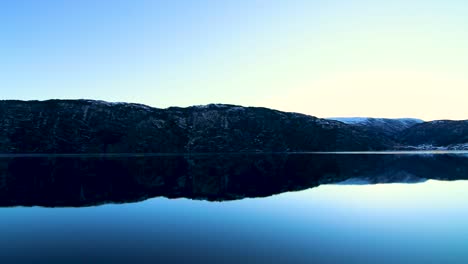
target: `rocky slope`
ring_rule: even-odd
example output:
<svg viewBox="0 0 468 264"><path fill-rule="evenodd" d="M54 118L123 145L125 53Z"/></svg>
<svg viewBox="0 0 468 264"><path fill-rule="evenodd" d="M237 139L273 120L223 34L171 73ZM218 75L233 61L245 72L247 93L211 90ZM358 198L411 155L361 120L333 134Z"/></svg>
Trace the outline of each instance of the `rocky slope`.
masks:
<svg viewBox="0 0 468 264"><path fill-rule="evenodd" d="M0 153L130 153L153 152L190 152L287 151L382 150L392 148L396 143L381 133L338 122L295 113L289 113L263 108L228 105L212 105L183 108L174 107L166 109L159 109L137 104L120 103L86 100L51 100L47 101L0 101Z"/></svg>
<svg viewBox="0 0 468 264"><path fill-rule="evenodd" d="M400 132L409 128L417 124L423 123L424 121L419 119L409 118L399 118L395 119L385 118L375 118L359 117L354 118L329 118L330 120L334 120L342 122L348 124L357 126L365 129L374 131L396 139L396 137Z"/></svg>
<svg viewBox="0 0 468 264"><path fill-rule="evenodd" d="M427 122L415 119L350 118L322 119L302 114L282 112L264 108L217 104L184 108L175 107L160 109L138 104L120 103L110 103L101 101L83 100L14 101L0 101L0 153L138 153L163 152L167 153L198 152L273 152L296 151L356 151L406 149L410 150L429 149L468 149L468 121L450 121L446 120Z"/></svg>

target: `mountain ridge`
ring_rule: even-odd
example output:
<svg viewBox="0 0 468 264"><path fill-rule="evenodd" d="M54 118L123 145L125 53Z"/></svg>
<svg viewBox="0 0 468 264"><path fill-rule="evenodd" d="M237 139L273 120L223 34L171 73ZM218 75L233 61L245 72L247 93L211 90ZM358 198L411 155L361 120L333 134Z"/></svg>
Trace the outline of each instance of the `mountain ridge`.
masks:
<svg viewBox="0 0 468 264"><path fill-rule="evenodd" d="M290 113L259 107L245 107L221 104L212 104L201 107L172 107L161 109L138 104L124 103L111 103L103 101L84 100L15 101L0 101L0 152L5 153L108 153L181 152L294 151L382 150L394 142L375 133L369 132L337 122L297 113Z"/></svg>
<svg viewBox="0 0 468 264"><path fill-rule="evenodd" d="M397 118L393 119L387 118L381 118L359 117L354 117L350 118L330 118L328 119L339 121L347 124L361 127L379 132L397 140L396 136L401 132L419 123L423 123L424 121L420 119L410 118Z"/></svg>
<svg viewBox="0 0 468 264"><path fill-rule="evenodd" d="M347 124L343 122L294 112L284 112L263 107L249 107L227 104L211 104L199 106L158 108L140 104L82 99L78 100L62 100L55 99L43 101L0 100L0 153L136 153L229 152L277 152L300 151L367 151L405 149L417 149L419 145L427 146L433 144L438 147L456 144L463 149L468 140L468 122L460 121L443 122L437 121L420 123L414 119L416 123L403 128L400 121L388 119L366 119L373 121L362 124ZM416 140L423 129L426 140ZM451 135L449 139L443 141L444 133ZM439 124L437 129L427 124ZM457 127L456 133L451 133L452 127Z"/></svg>

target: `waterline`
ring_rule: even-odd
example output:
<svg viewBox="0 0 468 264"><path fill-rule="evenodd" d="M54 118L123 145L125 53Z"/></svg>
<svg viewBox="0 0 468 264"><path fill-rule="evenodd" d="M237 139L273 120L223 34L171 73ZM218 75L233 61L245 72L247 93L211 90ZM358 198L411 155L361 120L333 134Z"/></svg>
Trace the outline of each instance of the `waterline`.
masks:
<svg viewBox="0 0 468 264"><path fill-rule="evenodd" d="M448 155L446 154L455 155L468 155L468 151L464 150L427 150L423 151L305 151L283 152L197 152L175 153L17 153L13 154L7 153L0 154L0 158L16 158L14 157L23 158L46 157L68 157L72 158L87 157L156 157L160 156L164 157L173 156L205 156L228 155L329 155L327 154L336 155Z"/></svg>

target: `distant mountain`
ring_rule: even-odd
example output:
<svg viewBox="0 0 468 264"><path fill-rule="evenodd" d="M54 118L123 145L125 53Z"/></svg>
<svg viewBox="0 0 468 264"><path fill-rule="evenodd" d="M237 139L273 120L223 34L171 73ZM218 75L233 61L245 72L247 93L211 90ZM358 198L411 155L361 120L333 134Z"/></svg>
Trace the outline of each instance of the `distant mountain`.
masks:
<svg viewBox="0 0 468 264"><path fill-rule="evenodd" d="M113 103L89 100L50 100L48 101L0 101L0 153L91 153L194 152L235 152L256 151L271 152L294 151L382 150L392 148L396 142L379 133L339 122L296 113L288 113L264 108L217 104L184 108L175 107L160 109L138 104L122 103Z"/></svg>
<svg viewBox="0 0 468 264"><path fill-rule="evenodd" d="M415 146L422 145L427 147L425 148L444 147L451 149L468 149L468 124L468 120L459 121L443 120L427 122L415 125L401 132L398 136L401 142L401 144Z"/></svg>
<svg viewBox="0 0 468 264"><path fill-rule="evenodd" d="M392 119L382 118L352 117L350 118L328 118L331 120L339 121L350 125L358 127L368 132L373 132L389 138L397 143L392 149L409 150L468 150L468 120L463 121L441 120L426 122L420 119L408 118Z"/></svg>
<svg viewBox="0 0 468 264"><path fill-rule="evenodd" d="M394 137L400 132L413 126L424 122L423 120L412 118L401 118L397 119L381 118L355 117L346 118L337 117L339 118L328 118L328 119L342 122L348 124L358 126L370 130L381 133L387 136Z"/></svg>

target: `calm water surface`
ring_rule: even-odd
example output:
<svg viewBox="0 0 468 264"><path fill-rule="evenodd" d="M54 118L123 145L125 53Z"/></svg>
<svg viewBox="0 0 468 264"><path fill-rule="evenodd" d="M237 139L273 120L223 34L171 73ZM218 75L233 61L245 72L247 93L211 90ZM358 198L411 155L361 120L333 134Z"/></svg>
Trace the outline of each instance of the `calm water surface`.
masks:
<svg viewBox="0 0 468 264"><path fill-rule="evenodd" d="M464 153L427 154L421 155L299 155L226 155L195 157L22 157L4 157L0 159L0 263L468 263L468 180L468 155Z"/></svg>

